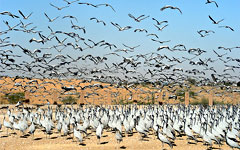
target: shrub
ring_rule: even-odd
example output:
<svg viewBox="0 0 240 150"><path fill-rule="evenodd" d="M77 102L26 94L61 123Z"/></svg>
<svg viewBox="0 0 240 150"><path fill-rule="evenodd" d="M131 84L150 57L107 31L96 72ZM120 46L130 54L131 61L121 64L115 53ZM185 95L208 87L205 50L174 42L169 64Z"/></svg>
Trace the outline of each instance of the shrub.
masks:
<svg viewBox="0 0 240 150"><path fill-rule="evenodd" d="M193 105L201 105L205 107L207 107L209 104L209 100L207 98L203 97L200 101L195 101L190 103Z"/></svg>
<svg viewBox="0 0 240 150"><path fill-rule="evenodd" d="M5 94L3 98L6 99L7 99L7 101L11 104L15 104L19 101L23 100L25 97L25 93L23 92L19 92L15 93L9 93Z"/></svg>
<svg viewBox="0 0 240 150"><path fill-rule="evenodd" d="M68 97L64 97L62 100L63 104L72 104L77 103L77 99L75 97L71 96L66 96Z"/></svg>

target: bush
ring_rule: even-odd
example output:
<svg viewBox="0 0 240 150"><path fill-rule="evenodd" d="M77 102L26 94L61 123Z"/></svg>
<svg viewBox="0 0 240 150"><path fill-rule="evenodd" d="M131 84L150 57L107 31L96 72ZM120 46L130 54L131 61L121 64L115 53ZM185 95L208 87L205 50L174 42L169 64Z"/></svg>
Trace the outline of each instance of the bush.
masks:
<svg viewBox="0 0 240 150"><path fill-rule="evenodd" d="M7 100L10 104L16 104L17 102L25 99L25 93L23 92L18 92L16 93L9 93L5 94L3 98Z"/></svg>
<svg viewBox="0 0 240 150"><path fill-rule="evenodd" d="M63 104L72 104L77 103L77 99L75 97L71 96L66 96L68 97L64 97L62 100Z"/></svg>
<svg viewBox="0 0 240 150"><path fill-rule="evenodd" d="M195 101L190 103L193 105L204 105L202 106L207 107L209 104L209 100L207 98L203 97L200 101Z"/></svg>

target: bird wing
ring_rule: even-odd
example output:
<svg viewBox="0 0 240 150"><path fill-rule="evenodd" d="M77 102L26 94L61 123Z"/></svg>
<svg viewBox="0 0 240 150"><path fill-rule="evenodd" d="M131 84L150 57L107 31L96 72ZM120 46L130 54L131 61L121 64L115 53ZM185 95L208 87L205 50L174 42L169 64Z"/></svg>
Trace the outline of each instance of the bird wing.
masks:
<svg viewBox="0 0 240 150"><path fill-rule="evenodd" d="M21 14L19 15L22 15L23 18L25 18L24 14L19 10L17 11Z"/></svg>
<svg viewBox="0 0 240 150"><path fill-rule="evenodd" d="M213 23L217 23L216 22L210 15L208 16Z"/></svg>

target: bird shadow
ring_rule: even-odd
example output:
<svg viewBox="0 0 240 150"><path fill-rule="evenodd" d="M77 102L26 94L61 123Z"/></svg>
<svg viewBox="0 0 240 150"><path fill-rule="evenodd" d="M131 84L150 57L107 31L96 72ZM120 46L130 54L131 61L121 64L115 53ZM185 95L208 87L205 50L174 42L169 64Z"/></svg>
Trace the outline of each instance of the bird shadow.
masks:
<svg viewBox="0 0 240 150"><path fill-rule="evenodd" d="M59 137L54 136L56 137L52 137L49 139L57 139Z"/></svg>
<svg viewBox="0 0 240 150"><path fill-rule="evenodd" d="M196 145L198 143L190 142L189 140L188 144L192 144Z"/></svg>
<svg viewBox="0 0 240 150"><path fill-rule="evenodd" d="M68 137L67 140L73 139L73 137Z"/></svg>
<svg viewBox="0 0 240 150"><path fill-rule="evenodd" d="M85 146L87 146L85 145L87 144L81 143L78 145Z"/></svg>
<svg viewBox="0 0 240 150"><path fill-rule="evenodd" d="M1 138L5 138L9 136L7 135L3 135L5 136L1 136Z"/></svg>
<svg viewBox="0 0 240 150"><path fill-rule="evenodd" d="M101 145L106 144L110 142L102 142L100 143Z"/></svg>
<svg viewBox="0 0 240 150"><path fill-rule="evenodd" d="M36 139L33 139L37 141L43 139L41 138L34 138Z"/></svg>
<svg viewBox="0 0 240 150"><path fill-rule="evenodd" d="M103 135L105 136L101 136L104 137L108 137L108 135Z"/></svg>
<svg viewBox="0 0 240 150"><path fill-rule="evenodd" d="M120 149L126 149L128 147L124 146L121 146Z"/></svg>

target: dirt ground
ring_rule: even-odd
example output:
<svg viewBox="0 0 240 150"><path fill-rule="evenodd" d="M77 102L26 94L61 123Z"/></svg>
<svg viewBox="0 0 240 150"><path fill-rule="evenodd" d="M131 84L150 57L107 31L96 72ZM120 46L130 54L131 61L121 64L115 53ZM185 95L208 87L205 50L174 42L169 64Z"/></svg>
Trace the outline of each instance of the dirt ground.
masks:
<svg viewBox="0 0 240 150"><path fill-rule="evenodd" d="M72 139L73 134L70 136L61 136L59 132L58 134L56 129L53 130L53 134L48 138L40 128L35 131L34 137L27 134L24 136L18 131L13 131L9 130L9 136L7 136L7 131L3 126L0 132L0 150L57 150L61 149L66 150L72 149L95 150L101 150L124 149L136 150L141 149L162 149L162 142L155 138L157 137L151 133L148 136L144 141L140 140L140 135L135 132L133 136L123 137L123 141L119 144L117 142L115 138L115 134L111 131L104 130L103 135L100 141L100 144L97 144L98 142L95 132L88 131L89 135L88 137L84 138L84 142L80 146L79 142L76 142L76 139ZM181 137L177 137L175 141L176 146L173 147L173 150L202 150L207 149L207 146L203 145L202 141L199 137L199 142L196 144L187 144L186 136ZM231 148L225 144L220 147L215 144L213 145L214 149L218 149L227 150ZM5 113L6 115L6 110L0 110L1 115L0 116L0 123L3 124L3 118ZM164 144L164 149L172 149L168 145Z"/></svg>

